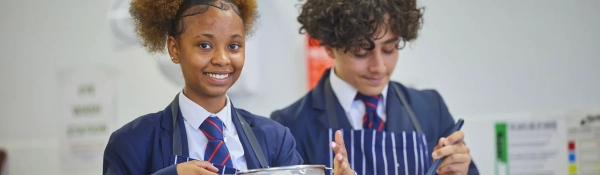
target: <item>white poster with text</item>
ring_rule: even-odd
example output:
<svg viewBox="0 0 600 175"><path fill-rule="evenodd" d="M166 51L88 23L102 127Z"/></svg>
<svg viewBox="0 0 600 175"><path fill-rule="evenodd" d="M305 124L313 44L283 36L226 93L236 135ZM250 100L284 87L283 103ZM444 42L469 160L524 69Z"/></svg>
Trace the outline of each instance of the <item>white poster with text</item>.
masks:
<svg viewBox="0 0 600 175"><path fill-rule="evenodd" d="M115 104L116 88L114 75L110 69L94 68L86 69L74 69L62 72L60 75L60 93L61 106L60 110L62 119L59 124L60 148L61 148L60 157L62 172L67 173L101 168L103 160L103 152L116 120Z"/></svg>
<svg viewBox="0 0 600 175"><path fill-rule="evenodd" d="M513 120L498 122L495 125L496 154L495 175L563 175L567 173L566 166L566 152L565 148L566 134L566 127L564 119L532 119L528 120Z"/></svg>

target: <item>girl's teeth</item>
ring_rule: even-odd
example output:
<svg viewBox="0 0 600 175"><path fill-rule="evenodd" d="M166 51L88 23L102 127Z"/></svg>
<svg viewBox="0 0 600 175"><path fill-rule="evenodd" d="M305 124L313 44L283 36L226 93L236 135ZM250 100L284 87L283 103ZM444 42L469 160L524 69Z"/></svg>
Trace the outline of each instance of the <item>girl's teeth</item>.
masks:
<svg viewBox="0 0 600 175"><path fill-rule="evenodd" d="M228 77L228 74L216 74L208 73L207 75L212 78L217 79L224 79Z"/></svg>

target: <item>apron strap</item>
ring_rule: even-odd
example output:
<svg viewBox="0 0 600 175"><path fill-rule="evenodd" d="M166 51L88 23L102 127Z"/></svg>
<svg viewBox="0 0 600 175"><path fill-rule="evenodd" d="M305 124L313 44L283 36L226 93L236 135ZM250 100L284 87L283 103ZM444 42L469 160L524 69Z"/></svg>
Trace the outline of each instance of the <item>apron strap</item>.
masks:
<svg viewBox="0 0 600 175"><path fill-rule="evenodd" d="M331 128L338 129L338 124L336 110L334 103L334 95L333 90L331 86L329 78L325 80L325 91L326 111L328 116L330 129Z"/></svg>
<svg viewBox="0 0 600 175"><path fill-rule="evenodd" d="M172 116L173 128L173 135L172 144L173 154L176 155L182 155L181 135L178 123L177 121L179 109L179 105L178 100L179 93L178 93L173 101L172 100L171 107Z"/></svg>
<svg viewBox="0 0 600 175"><path fill-rule="evenodd" d="M399 85L397 85L394 83L390 83L392 86L397 96L401 101L404 107L408 114L412 124L417 132L417 133L422 134L424 133L419 122L416 117L410 105L407 101L405 97L403 92L400 90Z"/></svg>
<svg viewBox="0 0 600 175"><path fill-rule="evenodd" d="M260 145L257 140L254 134L254 133L246 121L238 112L232 105L232 110L234 110L237 117L239 119L243 129L249 141L255 155L258 158L261 168L268 168L265 158Z"/></svg>

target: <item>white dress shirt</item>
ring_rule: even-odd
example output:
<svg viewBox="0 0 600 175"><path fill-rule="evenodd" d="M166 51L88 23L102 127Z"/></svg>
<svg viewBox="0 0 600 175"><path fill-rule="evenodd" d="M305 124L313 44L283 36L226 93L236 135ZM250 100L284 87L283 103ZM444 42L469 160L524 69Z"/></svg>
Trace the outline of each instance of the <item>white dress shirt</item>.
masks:
<svg viewBox="0 0 600 175"><path fill-rule="evenodd" d="M204 160L204 156L208 139L200 130L200 126L208 116L217 116L223 123L224 127L224 141L229 151L234 168L241 170L247 170L247 166L244 154L244 150L239 138L235 127L232 121L231 106L231 102L227 96L227 102L225 107L215 114L209 112L199 105L192 101L184 95L183 90L179 95L179 104L184 120L187 137L190 158L200 160Z"/></svg>
<svg viewBox="0 0 600 175"><path fill-rule="evenodd" d="M363 130L363 118L366 111L366 108L362 100L355 100L358 91L354 87L338 77L335 73L332 67L329 79L330 79L330 83L334 93L343 108L350 123L355 130ZM386 116L385 109L387 96L388 86L390 85L386 85L382 92L382 98L380 98L377 108L377 113L380 118L384 121L386 121Z"/></svg>

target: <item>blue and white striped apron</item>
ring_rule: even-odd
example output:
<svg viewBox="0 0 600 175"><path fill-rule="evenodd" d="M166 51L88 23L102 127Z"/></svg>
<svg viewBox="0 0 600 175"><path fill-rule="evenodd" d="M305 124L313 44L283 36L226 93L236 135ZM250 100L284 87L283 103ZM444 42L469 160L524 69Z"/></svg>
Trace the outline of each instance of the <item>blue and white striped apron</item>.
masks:
<svg viewBox="0 0 600 175"><path fill-rule="evenodd" d="M403 93L397 85L390 83L398 99L400 99L416 131L393 132L377 131L373 129L356 130L348 129L341 129L343 138L348 156L348 161L352 169L359 175L424 175L433 162L428 151L427 142L420 125L413 112ZM338 127L336 110L334 99L335 97L329 81L330 80L326 80L325 98L330 128L328 133L330 142L334 140L336 131ZM328 150L328 154L323 157L328 167L333 167L333 161L335 154L327 143L323 148ZM331 171L325 172L334 175Z"/></svg>
<svg viewBox="0 0 600 175"><path fill-rule="evenodd" d="M379 132L373 129L359 130L342 130L342 134L345 144L348 157L348 161L353 170L360 175L416 175L425 174L429 167L431 166L432 160L429 154L425 136L416 132L404 132L400 133L386 132ZM329 154L325 156L326 161L329 167L333 167L334 152L326 145L326 149L328 149ZM334 141L335 130L329 128L329 141Z"/></svg>
<svg viewBox="0 0 600 175"><path fill-rule="evenodd" d="M227 167L222 165L211 164L220 170L218 172L217 174L224 175L236 174L239 171L236 169L231 167ZM189 158L189 157L174 155L172 155L170 160L170 164L168 165L175 165L181 163L187 162L196 159Z"/></svg>

